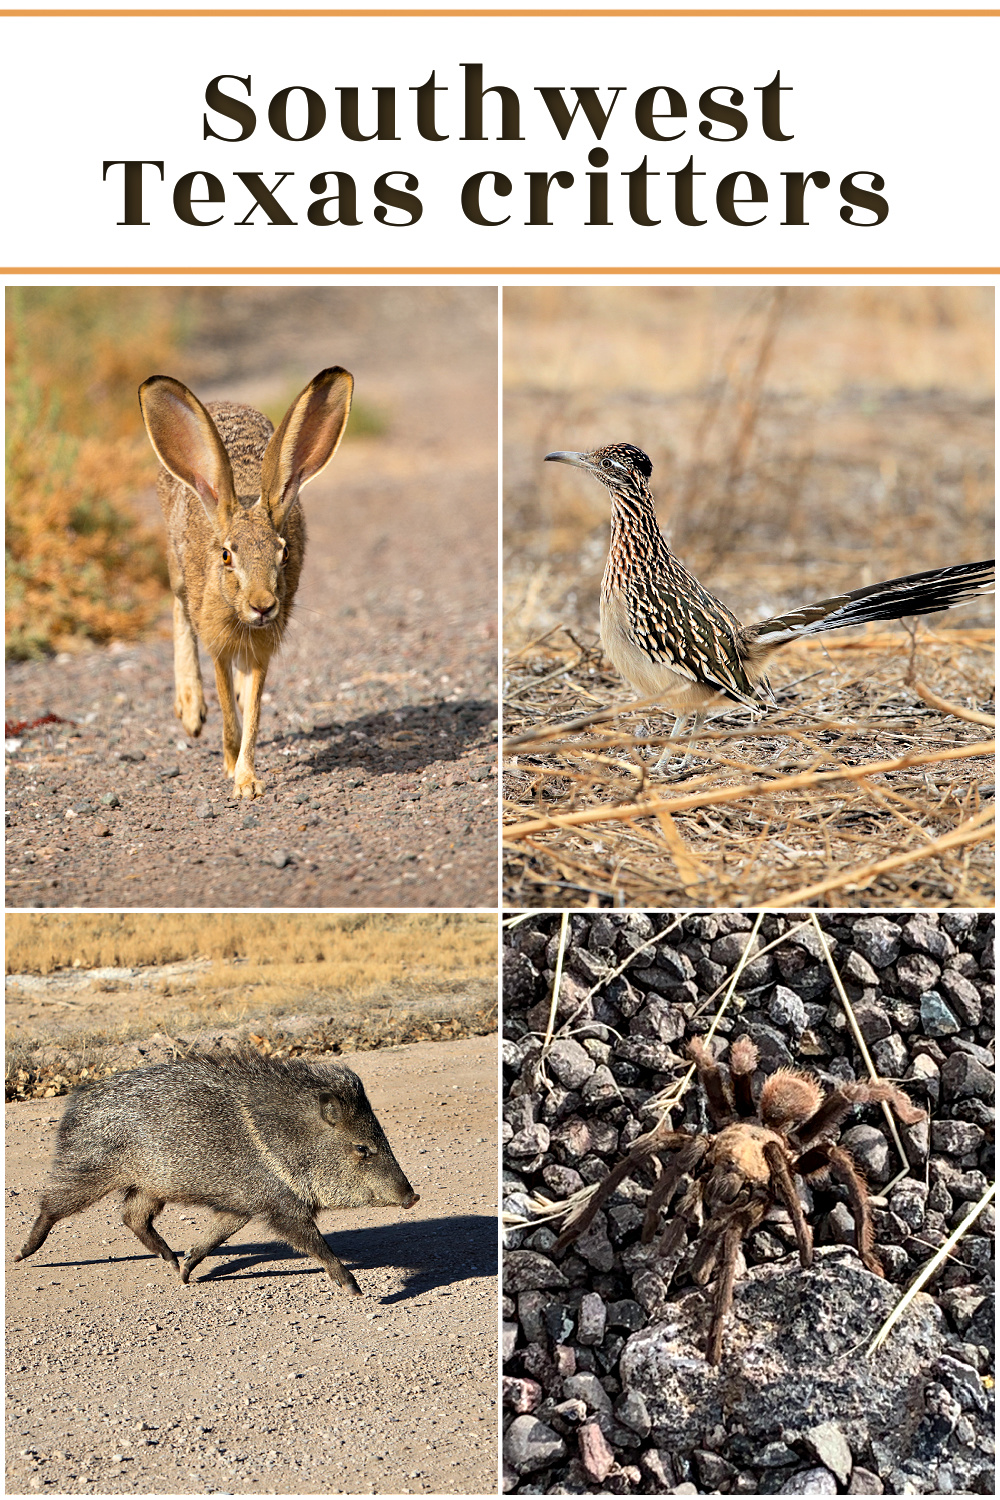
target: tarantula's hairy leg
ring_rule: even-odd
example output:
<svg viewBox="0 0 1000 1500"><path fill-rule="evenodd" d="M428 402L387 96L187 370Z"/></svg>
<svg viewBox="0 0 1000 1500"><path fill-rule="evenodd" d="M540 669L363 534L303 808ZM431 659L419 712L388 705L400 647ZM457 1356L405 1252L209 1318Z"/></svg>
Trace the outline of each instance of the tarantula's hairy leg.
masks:
<svg viewBox="0 0 1000 1500"><path fill-rule="evenodd" d="M569 1217L553 1247L554 1253L563 1250L589 1227L601 1207L624 1179L629 1176L637 1165L661 1149L683 1146L692 1139L687 1133L675 1131L662 1123L636 1140L628 1153L600 1183L590 1199Z"/></svg>
<svg viewBox="0 0 1000 1500"><path fill-rule="evenodd" d="M667 1208L682 1179L696 1170L708 1150L709 1138L702 1136L697 1136L689 1139L664 1167L647 1200L641 1238L642 1244L648 1244L653 1238L661 1208Z"/></svg>
<svg viewBox="0 0 1000 1500"><path fill-rule="evenodd" d="M715 1130L720 1129L733 1121L735 1114L735 1107L714 1058L703 1040L696 1037L689 1041L687 1051L697 1069L699 1080L707 1102L709 1115Z"/></svg>
<svg viewBox="0 0 1000 1500"><path fill-rule="evenodd" d="M685 1231L689 1226L700 1227L703 1210L702 1200L703 1182L697 1177L689 1186L672 1217L664 1228L656 1248L656 1253L659 1260L667 1263L665 1268L661 1265L660 1274L669 1282L685 1245Z"/></svg>
<svg viewBox="0 0 1000 1500"><path fill-rule="evenodd" d="M813 1262L813 1241L812 1232L805 1218L800 1200L795 1188L784 1149L774 1141L764 1146L764 1155L770 1169L773 1183L779 1196L790 1214L794 1228L802 1267L807 1269Z"/></svg>
<svg viewBox="0 0 1000 1500"><path fill-rule="evenodd" d="M752 1118L756 1112L752 1091L752 1076L758 1064L758 1048L748 1036L742 1036L733 1042L730 1051L729 1064L737 1113L743 1118Z"/></svg>
<svg viewBox="0 0 1000 1500"><path fill-rule="evenodd" d="M811 1145L842 1120L853 1105L861 1103L884 1102L889 1103L903 1124L914 1124L925 1118L925 1112L915 1106L901 1090L883 1079L867 1082L841 1083L798 1128L796 1132L799 1144L803 1147Z"/></svg>
<svg viewBox="0 0 1000 1500"><path fill-rule="evenodd" d="M871 1219L868 1191L856 1165L847 1150L833 1143L824 1142L804 1154L796 1164L796 1170L804 1175L814 1177L827 1172L847 1189L849 1205L854 1221L858 1252L863 1264L874 1274L884 1278L884 1271L874 1248L874 1236Z"/></svg>
<svg viewBox="0 0 1000 1500"><path fill-rule="evenodd" d="M741 1244L748 1232L760 1222L766 1209L766 1200L756 1200L746 1208L724 1221L724 1231L714 1260L721 1261L706 1349L706 1359L709 1364L717 1365L721 1357L723 1323L732 1305L737 1255Z"/></svg>

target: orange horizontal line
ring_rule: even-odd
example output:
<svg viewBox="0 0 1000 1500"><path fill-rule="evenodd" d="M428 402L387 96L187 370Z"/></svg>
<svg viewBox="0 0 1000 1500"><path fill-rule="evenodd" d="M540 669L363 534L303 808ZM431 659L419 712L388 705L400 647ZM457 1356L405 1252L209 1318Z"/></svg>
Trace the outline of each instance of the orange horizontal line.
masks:
<svg viewBox="0 0 1000 1500"><path fill-rule="evenodd" d="M660 276L671 275L757 275L765 276L832 275L951 275L1000 276L1000 266L925 267L921 266L553 266L239 266L0 266L1 276L39 275L43 276L66 275L339 275L362 276L439 275L471 276L570 275Z"/></svg>
<svg viewBox="0 0 1000 1500"><path fill-rule="evenodd" d="M362 17L385 18L620 18L677 18L804 17L808 18L989 17L1000 15L998 9L795 9L634 9L626 10L604 9L570 10L534 9L392 9L371 10L351 9L141 9L127 10L105 9L0 9L0 17L64 18L69 17L186 18L244 17L279 18L337 18Z"/></svg>

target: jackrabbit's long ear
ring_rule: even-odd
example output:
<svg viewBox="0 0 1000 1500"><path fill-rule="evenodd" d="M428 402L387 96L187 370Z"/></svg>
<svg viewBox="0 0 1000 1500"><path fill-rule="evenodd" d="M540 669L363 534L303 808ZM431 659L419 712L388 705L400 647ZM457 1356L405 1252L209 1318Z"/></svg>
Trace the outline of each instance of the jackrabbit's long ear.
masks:
<svg viewBox="0 0 1000 1500"><path fill-rule="evenodd" d="M339 367L332 367L319 373L293 403L270 440L262 461L262 496L269 509L276 530L281 530L289 509L303 486L322 472L336 452L346 427L351 405L354 384L352 374Z"/></svg>
<svg viewBox="0 0 1000 1500"><path fill-rule="evenodd" d="M186 386L171 377L153 375L139 387L139 399L146 430L153 448L164 467L197 494L213 526L224 530L226 517L235 503L235 489L231 463L218 432L207 410Z"/></svg>

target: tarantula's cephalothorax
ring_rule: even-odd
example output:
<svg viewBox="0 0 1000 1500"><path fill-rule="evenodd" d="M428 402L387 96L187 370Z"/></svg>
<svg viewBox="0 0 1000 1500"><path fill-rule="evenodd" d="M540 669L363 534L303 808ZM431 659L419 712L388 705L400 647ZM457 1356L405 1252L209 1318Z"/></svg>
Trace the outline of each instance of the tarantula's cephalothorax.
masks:
<svg viewBox="0 0 1000 1500"><path fill-rule="evenodd" d="M698 1245L690 1272L699 1286L718 1278L705 1356L713 1365L720 1360L723 1321L731 1306L737 1254L741 1243L777 1201L787 1209L793 1224L802 1267L812 1264L813 1241L793 1179L795 1174L814 1181L828 1175L845 1186L856 1229L858 1251L865 1266L880 1277L884 1272L874 1252L868 1193L848 1151L827 1138L856 1103L889 1102L901 1121L911 1125L925 1117L896 1086L883 1081L841 1083L828 1095L812 1075L782 1068L766 1079L755 1107L751 1085L758 1058L757 1047L747 1036L732 1044L729 1062L731 1085L726 1083L705 1044L698 1038L689 1043L714 1129L710 1136L672 1129L666 1119L637 1141L584 1205L569 1218L554 1248L563 1249L589 1226L602 1204L639 1163L650 1160L658 1175L646 1203L642 1242L652 1242L660 1215L677 1198L675 1211L662 1230L657 1248L668 1280L686 1244L686 1228L693 1227Z"/></svg>

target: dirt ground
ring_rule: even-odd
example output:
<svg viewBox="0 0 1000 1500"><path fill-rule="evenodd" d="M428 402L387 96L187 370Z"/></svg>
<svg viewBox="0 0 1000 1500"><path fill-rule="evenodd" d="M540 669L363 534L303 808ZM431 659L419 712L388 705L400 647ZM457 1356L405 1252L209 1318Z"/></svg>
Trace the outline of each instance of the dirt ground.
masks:
<svg viewBox="0 0 1000 1500"><path fill-rule="evenodd" d="M8 1493L496 1493L497 1440L496 1038L475 1037L365 1053L353 1062L420 1201L411 1211L365 1209L320 1215L320 1227L362 1285L362 1298L339 1297L322 1272L255 1221L209 1259L199 1280L183 1287L165 1263L150 1256L120 1222L113 1199L59 1225L33 1258L11 1269L7 1281ZM16 1247L32 1221L63 1101L43 1100L6 1107L7 1244ZM157 1224L175 1249L192 1237L200 1210L166 1209Z"/></svg>
<svg viewBox="0 0 1000 1500"><path fill-rule="evenodd" d="M497 886L495 743L496 734L497 342L496 293L492 288L283 289L204 288L194 344L175 373L205 401L224 397L285 405L318 369L340 362L356 375L356 399L384 430L346 440L328 471L303 493L310 542L291 627L269 674L257 761L268 791L252 805L232 803L222 767L221 724L210 665L202 654L210 716L199 741L188 740L174 714L168 601L159 633L142 644L7 666L7 719L16 726L53 714L64 721L14 733L7 788L7 902L8 906L216 907L495 906ZM148 520L158 519L150 462L150 491L137 501Z"/></svg>

